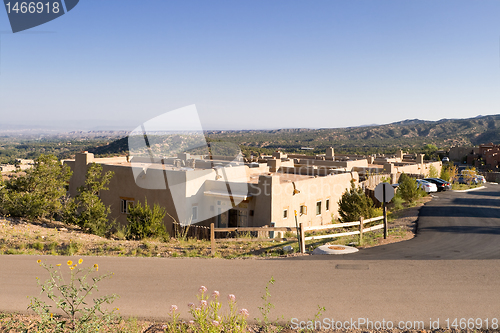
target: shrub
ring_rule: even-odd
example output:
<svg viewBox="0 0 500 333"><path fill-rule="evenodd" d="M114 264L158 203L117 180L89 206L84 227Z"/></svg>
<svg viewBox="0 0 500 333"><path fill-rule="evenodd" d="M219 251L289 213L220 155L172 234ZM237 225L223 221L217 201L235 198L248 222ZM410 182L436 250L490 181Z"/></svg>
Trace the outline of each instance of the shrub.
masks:
<svg viewBox="0 0 500 333"><path fill-rule="evenodd" d="M398 190L395 195L391 201L394 204L393 209L397 211L403 209L403 205L404 201L401 196L401 195Z"/></svg>
<svg viewBox="0 0 500 333"><path fill-rule="evenodd" d="M164 225L163 220L166 214L165 209L157 204L154 204L153 209L148 205L147 200L145 200L144 207L140 202L136 205L129 208L129 212L127 219L129 223L126 229L125 235L127 239L138 240L146 238L159 238L165 240L169 239L169 236Z"/></svg>
<svg viewBox="0 0 500 333"><path fill-rule="evenodd" d="M361 216L365 218L370 218L374 216L374 212L373 201L366 195L361 187L356 187L355 182L351 179L351 188L344 193L338 203L339 207L339 213L342 222L351 222L359 220Z"/></svg>
<svg viewBox="0 0 500 333"><path fill-rule="evenodd" d="M398 192L403 200L404 200L409 203L412 203L420 197L421 193L419 189L418 190L418 185L415 179L403 173L400 177L399 182Z"/></svg>

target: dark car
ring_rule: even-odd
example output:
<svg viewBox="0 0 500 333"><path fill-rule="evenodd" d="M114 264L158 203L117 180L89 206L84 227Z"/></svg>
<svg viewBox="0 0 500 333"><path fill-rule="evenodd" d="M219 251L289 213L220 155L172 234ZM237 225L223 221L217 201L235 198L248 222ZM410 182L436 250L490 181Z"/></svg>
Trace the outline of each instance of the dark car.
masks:
<svg viewBox="0 0 500 333"><path fill-rule="evenodd" d="M447 191L445 190L451 189L451 184L448 182L442 179L438 178L425 178L426 181L436 184L438 191Z"/></svg>

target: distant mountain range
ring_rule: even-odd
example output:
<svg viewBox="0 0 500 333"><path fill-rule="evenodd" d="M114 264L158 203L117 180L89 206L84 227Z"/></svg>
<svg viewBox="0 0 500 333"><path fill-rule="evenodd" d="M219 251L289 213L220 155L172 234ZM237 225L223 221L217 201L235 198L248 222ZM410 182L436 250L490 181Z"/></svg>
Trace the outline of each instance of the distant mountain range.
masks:
<svg viewBox="0 0 500 333"><path fill-rule="evenodd" d="M440 148L448 148L452 146L472 146L490 142L500 144L500 115L490 115L464 119L444 119L437 121L430 121L415 119L409 119L384 125L372 125L356 127L329 129L306 129L302 128L292 129L263 130L210 131L206 133L209 141L228 141L239 145L244 150L259 152L281 149L287 151L300 151L303 146L316 148L312 153L324 152L327 147L333 147L338 151L366 153L395 151L397 149L418 150L426 144L433 144ZM113 154L126 153L128 148L126 136L107 145L90 150L97 154Z"/></svg>

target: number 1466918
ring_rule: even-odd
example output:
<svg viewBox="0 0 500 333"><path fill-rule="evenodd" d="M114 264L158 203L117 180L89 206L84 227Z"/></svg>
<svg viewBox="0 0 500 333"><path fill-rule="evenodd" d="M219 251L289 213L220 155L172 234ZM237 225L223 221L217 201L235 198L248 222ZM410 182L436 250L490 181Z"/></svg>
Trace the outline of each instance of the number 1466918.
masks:
<svg viewBox="0 0 500 333"><path fill-rule="evenodd" d="M55 1L51 2L49 1L47 2L9 2L5 4L8 14L12 13L31 14L40 14L45 13L49 14L52 13L57 14L61 10L59 2Z"/></svg>
<svg viewBox="0 0 500 333"><path fill-rule="evenodd" d="M465 329L492 329L497 330L499 327L499 322L497 318L488 319L476 318L477 319L471 318L449 318L445 320L446 328L451 329L451 328L464 330Z"/></svg>

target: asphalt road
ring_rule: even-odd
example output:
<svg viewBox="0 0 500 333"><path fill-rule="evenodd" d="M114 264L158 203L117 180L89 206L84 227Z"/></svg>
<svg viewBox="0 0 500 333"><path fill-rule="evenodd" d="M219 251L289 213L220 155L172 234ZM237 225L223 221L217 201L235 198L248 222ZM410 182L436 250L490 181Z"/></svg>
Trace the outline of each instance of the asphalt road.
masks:
<svg viewBox="0 0 500 333"><path fill-rule="evenodd" d="M271 297L269 301L275 306L269 316L272 320L282 316L283 320L313 318L319 305L327 308L322 318L344 320L366 318L374 322L391 321L396 326L401 321L423 321L428 329L430 320L440 320L440 326L446 326L446 318L467 318L486 320L500 319L500 263L498 259L500 218L499 202L500 186L488 185L488 189L465 193L442 193L422 209L421 227L416 238L407 242L385 246L379 249L364 250L355 255L311 257L299 260L242 260L159 258L130 258L84 257L84 264L99 264L101 272L115 272L114 278L101 282L101 291L121 295L113 305L119 307L121 315L148 318L167 319L170 304L178 304L184 318L188 318L187 303L196 301L196 293L200 284L220 291L221 295L236 294L239 306L249 309L251 318L262 318L257 307L263 306L262 296L267 282L273 275L277 282L270 287ZM47 274L37 265L35 256L0 256L0 311L25 311L29 301L26 297L40 294L34 277L47 278ZM67 257L41 257L49 263L64 263Z"/></svg>

